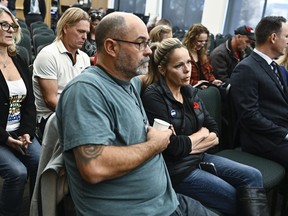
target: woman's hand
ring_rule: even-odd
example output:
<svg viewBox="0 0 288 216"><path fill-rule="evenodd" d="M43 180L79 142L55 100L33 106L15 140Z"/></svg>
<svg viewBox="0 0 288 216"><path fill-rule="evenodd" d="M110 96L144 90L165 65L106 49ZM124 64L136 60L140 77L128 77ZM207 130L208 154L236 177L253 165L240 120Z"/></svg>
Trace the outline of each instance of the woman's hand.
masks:
<svg viewBox="0 0 288 216"><path fill-rule="evenodd" d="M193 146L198 144L203 140L209 136L209 131L206 127L202 127L200 130L195 133L194 133L187 137L191 138L190 139L192 144L192 149L193 151Z"/></svg>
<svg viewBox="0 0 288 216"><path fill-rule="evenodd" d="M26 148L26 149L28 148L28 144L31 144L32 143L30 139L30 135L29 134L25 134L20 136L16 139L11 136L8 137L7 142L6 144L10 147L22 153L22 151L18 148Z"/></svg>
<svg viewBox="0 0 288 216"><path fill-rule="evenodd" d="M223 83L221 82L223 81L215 79L212 83L213 84L217 86L219 86Z"/></svg>
<svg viewBox="0 0 288 216"><path fill-rule="evenodd" d="M27 150L28 146L28 145L32 143L30 139L30 135L28 134L23 134L23 135L18 137L21 142L22 140L23 145Z"/></svg>
<svg viewBox="0 0 288 216"><path fill-rule="evenodd" d="M214 132L210 132L208 136L201 141L197 143L193 143L192 141L192 151L189 153L192 154L200 153L204 152L210 148L218 144L219 144L219 139L215 133Z"/></svg>

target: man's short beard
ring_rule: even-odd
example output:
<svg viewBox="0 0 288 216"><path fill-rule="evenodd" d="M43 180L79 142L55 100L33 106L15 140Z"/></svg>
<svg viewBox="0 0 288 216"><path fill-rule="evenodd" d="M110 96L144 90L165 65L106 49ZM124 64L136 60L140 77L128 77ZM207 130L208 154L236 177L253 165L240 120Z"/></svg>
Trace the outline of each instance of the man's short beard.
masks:
<svg viewBox="0 0 288 216"><path fill-rule="evenodd" d="M132 60L130 57L123 52L122 54L120 51L119 58L116 60L115 65L116 67L119 72L120 72L128 78L130 79L136 76L144 74L148 72L148 65L147 67L143 67L144 64L149 61L149 57L144 58L141 62L140 62L138 67L134 69L131 68L129 64Z"/></svg>

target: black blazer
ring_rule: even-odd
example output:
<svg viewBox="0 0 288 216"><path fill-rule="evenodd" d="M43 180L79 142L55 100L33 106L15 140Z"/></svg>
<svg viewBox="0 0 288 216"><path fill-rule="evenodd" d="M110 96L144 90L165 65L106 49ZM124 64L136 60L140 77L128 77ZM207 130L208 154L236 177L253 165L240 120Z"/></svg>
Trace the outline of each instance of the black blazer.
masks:
<svg viewBox="0 0 288 216"><path fill-rule="evenodd" d="M20 108L21 116L20 126L17 132L18 135L22 135L27 133L33 138L35 134L36 122L36 111L35 102L32 85L32 79L28 67L22 59L18 56L12 57L12 59L18 70L25 84L27 89L27 93L26 97L22 103ZM6 132L6 128L9 110L9 92L7 84L2 72L0 74L0 145L6 144L8 137L8 133Z"/></svg>
<svg viewBox="0 0 288 216"><path fill-rule="evenodd" d="M267 152L275 148L283 142L285 137L288 133L288 92L286 84L283 91L274 73L271 68L263 58L253 51L252 54L238 64L232 73L230 81L231 85L231 96L235 106L237 114L240 119L239 132L241 145L244 151L255 153L260 152ZM283 82L283 78L280 74L282 80Z"/></svg>

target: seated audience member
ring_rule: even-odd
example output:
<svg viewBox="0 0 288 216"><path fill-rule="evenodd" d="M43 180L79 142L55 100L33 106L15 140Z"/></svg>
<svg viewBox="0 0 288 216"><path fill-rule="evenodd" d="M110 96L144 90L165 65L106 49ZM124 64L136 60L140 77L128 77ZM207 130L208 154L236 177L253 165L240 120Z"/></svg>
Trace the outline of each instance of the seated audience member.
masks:
<svg viewBox="0 0 288 216"><path fill-rule="evenodd" d="M279 64L279 68L284 80L285 84L288 85L288 47L286 47L285 52L285 54L280 57L276 62Z"/></svg>
<svg viewBox="0 0 288 216"><path fill-rule="evenodd" d="M36 138L34 139L36 123L36 111L31 78L28 72L28 66L16 52L16 46L15 42L19 42L21 38L21 30L15 18L9 10L5 7L0 7L0 57L1 61L0 66L0 111L0 177L4 180L0 200L0 216L20 215L20 213L25 186L29 177L30 189L31 194L34 187L38 165L41 147Z"/></svg>
<svg viewBox="0 0 288 216"><path fill-rule="evenodd" d="M172 38L172 30L169 26L165 25L161 25L153 28L149 33L150 38L151 42L160 42L164 39L168 38ZM144 81L143 83L142 81L142 87L145 88L149 85L156 81L158 79L157 75L152 72L152 70L148 70L148 76L144 75L142 75L140 79ZM150 65L149 66L150 68Z"/></svg>
<svg viewBox="0 0 288 216"><path fill-rule="evenodd" d="M43 133L46 123L49 117L55 110L56 104L57 106L59 96L68 82L75 77L80 74L83 69L90 65L90 60L87 54L80 50L86 39L87 34L89 31L89 16L83 9L72 7L65 11L57 23L56 32L57 32L56 39L52 44L44 47L36 57L34 61L33 80L33 84L36 103L37 115L37 120L39 124L39 130Z"/></svg>
<svg viewBox="0 0 288 216"><path fill-rule="evenodd" d="M167 38L171 38L173 37L172 32L172 28L170 26L164 25L157 25L159 26L155 26L149 33L150 38L151 42L160 42L164 39Z"/></svg>
<svg viewBox="0 0 288 216"><path fill-rule="evenodd" d="M163 18L162 18L158 20L155 25L157 26L160 25L166 25L172 28L172 24L170 20Z"/></svg>
<svg viewBox="0 0 288 216"><path fill-rule="evenodd" d="M141 19L131 13L113 12L103 17L96 30L96 39L98 58L96 67L89 67L67 85L61 95L56 112L59 129L60 143L63 147L63 157L66 168L70 193L76 208L77 215L108 215L112 216L127 215L148 215L170 216L216 215L196 201L180 194L176 195L172 187L167 169L161 153L167 147L172 130L160 131L151 127L147 127L148 122L139 94L139 81L130 82L131 78L146 72L151 51L149 47L147 27Z"/></svg>
<svg viewBox="0 0 288 216"><path fill-rule="evenodd" d="M239 124L237 125L239 137L239 141L243 150L275 161L281 164L288 169L288 119L287 115L288 111L288 91L278 66L274 60L285 53L285 49L288 43L288 24L285 18L280 16L268 16L261 19L257 25L255 30L256 42L256 46L253 52L236 66L230 78L231 88L230 92L232 100L236 108Z"/></svg>
<svg viewBox="0 0 288 216"><path fill-rule="evenodd" d="M254 31L251 27L245 26L241 26L234 31L235 35L224 43L220 44L220 45L211 51L210 55L210 59L216 78L221 80L224 82L228 82L232 72L235 67L245 56L245 49L249 48L255 40Z"/></svg>
<svg viewBox="0 0 288 216"><path fill-rule="evenodd" d="M189 196L199 201L206 206L219 210L226 215L236 215L237 211L243 211L240 215L245 215L243 212L249 212L249 215L268 215L266 195L263 185L261 173L256 169L230 160L219 156L206 153L208 149L218 144L218 131L217 124L207 111L204 105L197 94L198 90L194 88L189 84L191 72L191 60L187 48L176 38L165 39L160 43L156 43L151 45L152 53L150 60L154 73L159 73L159 80L146 88L143 93L142 98L143 103L150 125L157 118L172 124L175 132L170 138L170 143L163 152L163 155L170 175L173 186L176 192ZM216 166L214 172L209 172L199 168L199 164L204 163L212 163ZM264 201L257 196L265 196ZM240 200L237 207L237 195ZM243 199L245 195L246 202L242 203Z"/></svg>
<svg viewBox="0 0 288 216"><path fill-rule="evenodd" d="M92 64L94 64L94 59L97 51L96 46L95 38L96 38L95 32L98 24L101 20L102 18L102 14L95 10L93 10L89 12L90 20L90 31L87 35L87 39L86 39L84 44L81 50L85 52L90 58L91 65Z"/></svg>
<svg viewBox="0 0 288 216"><path fill-rule="evenodd" d="M183 43L187 48L189 52L191 59L191 64L192 68L190 84L195 85L199 83L200 85L203 81L207 81L217 86L221 85L222 81L214 78L213 70L208 58L208 46L209 32L207 28L201 24L193 24L185 35L183 39ZM206 84L199 86L201 88L207 88Z"/></svg>

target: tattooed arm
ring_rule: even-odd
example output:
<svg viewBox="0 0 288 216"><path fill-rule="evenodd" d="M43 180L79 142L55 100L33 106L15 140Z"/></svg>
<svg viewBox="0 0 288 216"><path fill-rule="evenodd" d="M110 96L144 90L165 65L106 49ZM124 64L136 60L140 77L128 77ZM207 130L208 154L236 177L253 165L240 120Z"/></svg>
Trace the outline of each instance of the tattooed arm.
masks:
<svg viewBox="0 0 288 216"><path fill-rule="evenodd" d="M80 172L83 179L90 183L97 183L124 175L135 168L140 165L148 159L166 149L169 142L169 138L173 132L171 130L159 131L152 127L148 127L147 137L147 141L143 143L126 146L117 146L95 145L91 144L83 145L78 147L73 150L77 166Z"/></svg>

